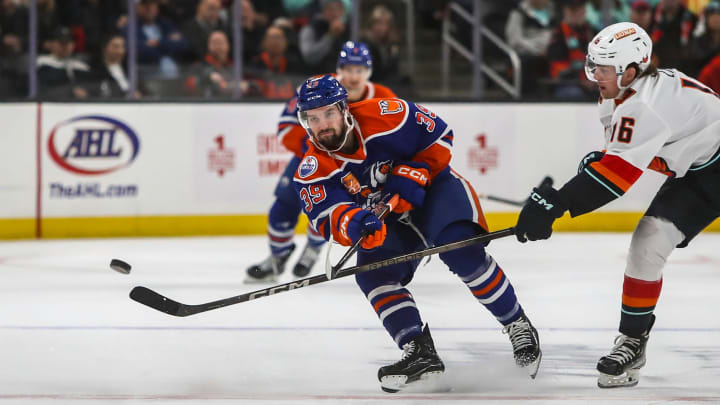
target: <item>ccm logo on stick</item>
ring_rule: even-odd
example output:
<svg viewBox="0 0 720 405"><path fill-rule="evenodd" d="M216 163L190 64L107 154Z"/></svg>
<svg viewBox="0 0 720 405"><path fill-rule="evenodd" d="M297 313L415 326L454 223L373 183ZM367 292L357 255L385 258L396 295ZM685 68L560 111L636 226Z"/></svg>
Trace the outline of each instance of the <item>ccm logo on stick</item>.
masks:
<svg viewBox="0 0 720 405"><path fill-rule="evenodd" d="M249 296L248 301L264 296L268 296L273 295L279 292L293 290L293 289L305 287L310 285L310 279L306 279L298 282L297 283L293 282L279 286L255 292Z"/></svg>

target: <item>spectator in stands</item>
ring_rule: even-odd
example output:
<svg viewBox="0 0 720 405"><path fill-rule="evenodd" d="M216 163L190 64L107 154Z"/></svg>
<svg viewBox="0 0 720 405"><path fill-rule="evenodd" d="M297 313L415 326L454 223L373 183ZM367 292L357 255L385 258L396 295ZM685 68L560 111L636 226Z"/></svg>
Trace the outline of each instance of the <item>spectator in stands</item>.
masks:
<svg viewBox="0 0 720 405"><path fill-rule="evenodd" d="M86 99L89 94L86 87L90 78L90 68L86 63L73 56L74 44L69 27L60 27L49 37L49 43L51 54L38 57L37 62L37 74L39 95L44 98L65 98Z"/></svg>
<svg viewBox="0 0 720 405"><path fill-rule="evenodd" d="M102 40L118 29L117 23L126 12L126 2L115 0L60 0L63 6L57 8L60 20L69 26L76 41L75 52L84 52L93 55L101 54Z"/></svg>
<svg viewBox="0 0 720 405"><path fill-rule="evenodd" d="M288 17L299 21L301 26L303 26L308 22L310 17L320 11L320 6L318 0L282 0L283 7ZM351 0L342 0L346 10L351 10L352 5ZM255 0L259 2L264 0Z"/></svg>
<svg viewBox="0 0 720 405"><path fill-rule="evenodd" d="M274 24L276 19L287 17L287 13L283 4L283 0L252 0L252 4L255 11L257 21L261 26L266 27Z"/></svg>
<svg viewBox="0 0 720 405"><path fill-rule="evenodd" d="M176 78L179 73L177 59L186 55L189 50L189 44L171 21L158 15L159 9L157 0L140 0L137 5L137 11L138 21L136 33L139 64L151 65L142 69L152 75L157 75L163 78ZM122 31L127 33L127 27Z"/></svg>
<svg viewBox="0 0 720 405"><path fill-rule="evenodd" d="M708 86L712 89L718 94L720 94L720 55L717 55L702 69L698 77L699 80L704 84Z"/></svg>
<svg viewBox="0 0 720 405"><path fill-rule="evenodd" d="M18 4L12 0L2 0L0 11L0 39L2 40L0 44L0 56L7 57L20 54L26 51L27 46L28 30L27 26L28 18L28 11L25 7Z"/></svg>
<svg viewBox="0 0 720 405"><path fill-rule="evenodd" d="M400 35L395 25L395 18L393 12L386 6L382 4L378 4L372 10L369 21L368 28L363 36L363 40L367 44L371 54L373 62L373 71L372 76L374 81L385 83L395 81L399 79L399 64L400 42Z"/></svg>
<svg viewBox="0 0 720 405"><path fill-rule="evenodd" d="M242 25L243 33L243 60L248 61L261 52L261 45L265 30L263 23L266 23L266 19L262 17L258 16L252 3L250 0L241 0Z"/></svg>
<svg viewBox="0 0 720 405"><path fill-rule="evenodd" d="M56 11L56 4L55 0L37 0L36 4L37 6L37 16L38 38L39 50L43 51L49 51L48 44L46 43L49 38L58 27L59 26L58 15Z"/></svg>
<svg viewBox="0 0 720 405"><path fill-rule="evenodd" d="M631 8L630 17L629 21L634 23L638 25L642 28L647 32L650 32L650 29L652 21L652 8L650 4L645 0L635 0L632 4Z"/></svg>
<svg viewBox="0 0 720 405"><path fill-rule="evenodd" d="M554 6L550 0L523 0L518 7L510 12L505 29L505 35L509 44L520 56L522 64L522 88L524 95L536 93L538 78L547 76L548 68L547 53L552 34L552 28L554 24Z"/></svg>
<svg viewBox="0 0 720 405"><path fill-rule="evenodd" d="M299 46L304 61L313 72L330 72L335 68L336 56L343 43L350 38L345 19L347 14L342 0L320 0L321 12L307 25L302 28L299 35Z"/></svg>
<svg viewBox="0 0 720 405"><path fill-rule="evenodd" d="M300 73L301 67L299 58L295 55L288 53L286 32L281 28L276 26L271 26L266 31L262 44L263 51L252 60L248 73L255 77L257 85L263 97L271 99L289 99L294 96L296 84L292 79L303 80L289 75Z"/></svg>
<svg viewBox="0 0 720 405"><path fill-rule="evenodd" d="M691 36L695 26L697 18L686 8L681 0L663 0L655 7L652 29L650 33L653 43L653 54L657 55L659 67L672 67L684 71L689 71L688 67L689 47Z"/></svg>
<svg viewBox="0 0 720 405"><path fill-rule="evenodd" d="M197 11L195 17L191 20L185 23L182 30L189 43L193 60L201 60L207 52L207 46L210 33L214 31L224 31L229 38L231 29L227 21L221 20L221 15L222 5L220 0L200 0L197 6Z"/></svg>
<svg viewBox="0 0 720 405"><path fill-rule="evenodd" d="M693 75L700 72L715 56L720 55L720 0L714 0L708 3L703 13L703 17L698 27L701 34L692 40L691 53L693 68L688 74Z"/></svg>
<svg viewBox="0 0 720 405"><path fill-rule="evenodd" d="M234 73L230 56L230 45L227 35L222 31L215 31L210 34L208 41L207 53L202 64L197 68L197 72L186 80L185 85L186 91L191 95L201 96L209 98L214 97L230 97L233 93L235 84ZM243 95L250 95L250 88L247 81L243 80L238 84Z"/></svg>
<svg viewBox="0 0 720 405"><path fill-rule="evenodd" d="M114 34L106 37L102 42L102 53L91 67L91 81L90 92L93 97L114 98L126 97L130 90L130 80L124 62L126 53L125 38L119 34ZM138 81L138 89L134 94L135 99L147 94L142 82Z"/></svg>
<svg viewBox="0 0 720 405"><path fill-rule="evenodd" d="M611 19L609 24L605 24L604 19L604 11L603 9L605 0L588 0L586 4L586 17L590 25L594 32L598 32L608 25L618 22L625 22L629 20L631 7L626 0L611 0L609 3L609 11Z"/></svg>
<svg viewBox="0 0 720 405"><path fill-rule="evenodd" d="M171 20L175 25L180 26L195 17L199 0L158 0L160 9L160 15L164 16Z"/></svg>
<svg viewBox="0 0 720 405"><path fill-rule="evenodd" d="M563 14L563 21L555 28L548 52L551 76L556 82L554 94L556 98L577 100L595 97L597 93L595 83L589 82L585 75L584 68L585 63L586 45L593 37L593 32L586 19L585 1L581 0L565 0L562 8Z"/></svg>
<svg viewBox="0 0 720 405"><path fill-rule="evenodd" d="M27 95L27 64L24 57L27 47L28 30L27 25L28 16L27 9L11 0L1 0L0 5L0 97L13 97Z"/></svg>

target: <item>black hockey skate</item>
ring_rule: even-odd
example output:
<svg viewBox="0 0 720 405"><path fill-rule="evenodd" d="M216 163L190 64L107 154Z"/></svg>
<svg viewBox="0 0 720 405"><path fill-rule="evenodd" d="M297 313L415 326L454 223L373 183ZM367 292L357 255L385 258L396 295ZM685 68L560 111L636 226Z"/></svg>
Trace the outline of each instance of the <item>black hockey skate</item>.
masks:
<svg viewBox="0 0 720 405"><path fill-rule="evenodd" d="M612 351L606 356L600 358L597 364L597 369L600 373L598 380L598 387L603 388L630 387L637 385L639 381L639 371L646 363L646 345L649 337L649 333L655 321L655 316L652 315L649 327L638 339L621 334L616 337Z"/></svg>
<svg viewBox="0 0 720 405"><path fill-rule="evenodd" d="M295 265L293 269L293 276L300 278L307 276L309 274L318 258L320 251L322 246L316 247L313 246L308 242L302 252L300 257L298 261Z"/></svg>
<svg viewBox="0 0 720 405"><path fill-rule="evenodd" d="M247 272L247 276L245 279L245 283L251 284L252 283L268 283L277 281L277 277L284 272L285 266L288 259L295 248L293 247L284 256L275 256L271 255L263 261L261 263L248 267Z"/></svg>
<svg viewBox="0 0 720 405"><path fill-rule="evenodd" d="M534 379L537 375L542 357L537 330L533 326L524 313L519 319L508 325L503 328L503 332L508 334L513 347L513 353L517 365L523 368L527 368L530 377Z"/></svg>
<svg viewBox="0 0 720 405"><path fill-rule="evenodd" d="M408 387L408 385L440 376L445 371L445 366L437 354L434 345L428 326L426 325L422 334L403 346L403 355L401 360L391 365L381 367L378 371L378 377L383 391L391 393L395 393Z"/></svg>

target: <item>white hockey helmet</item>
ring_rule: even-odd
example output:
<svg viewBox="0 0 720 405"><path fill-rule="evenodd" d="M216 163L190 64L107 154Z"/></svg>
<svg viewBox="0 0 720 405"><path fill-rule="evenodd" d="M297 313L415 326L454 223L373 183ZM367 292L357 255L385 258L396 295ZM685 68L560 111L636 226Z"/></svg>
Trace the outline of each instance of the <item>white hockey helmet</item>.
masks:
<svg viewBox="0 0 720 405"><path fill-rule="evenodd" d="M620 83L622 76L629 65L633 63L637 64L639 68L639 74L646 70L651 63L652 49L652 41L646 31L635 23L623 22L608 26L599 32L588 45L585 69L586 77L595 83L594 73L598 65L614 66L616 71L618 87L623 88Z"/></svg>

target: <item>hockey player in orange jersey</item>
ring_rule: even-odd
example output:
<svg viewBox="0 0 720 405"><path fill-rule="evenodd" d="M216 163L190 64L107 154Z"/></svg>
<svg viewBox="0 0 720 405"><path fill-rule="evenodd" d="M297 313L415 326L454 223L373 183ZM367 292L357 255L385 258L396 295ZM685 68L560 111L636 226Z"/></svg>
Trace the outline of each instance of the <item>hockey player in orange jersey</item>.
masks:
<svg viewBox="0 0 720 405"><path fill-rule="evenodd" d="M292 178L303 155L307 149L307 133L297 121L297 97L293 97L286 105L279 120L277 134L284 146L295 155L288 164L276 187L274 194L276 198L268 215L269 221L267 230L271 255L262 262L251 266L247 270L246 282L274 282L278 275L284 271L288 259L296 247L293 241L296 225L302 209L292 184ZM397 97L389 88L369 81L372 71L372 59L366 44L349 41L341 49L338 59L336 78L348 89L348 99L350 103L381 97ZM310 272L318 257L319 251L325 241L312 227L308 227L307 232L308 240L292 272L295 277L304 277Z"/></svg>

